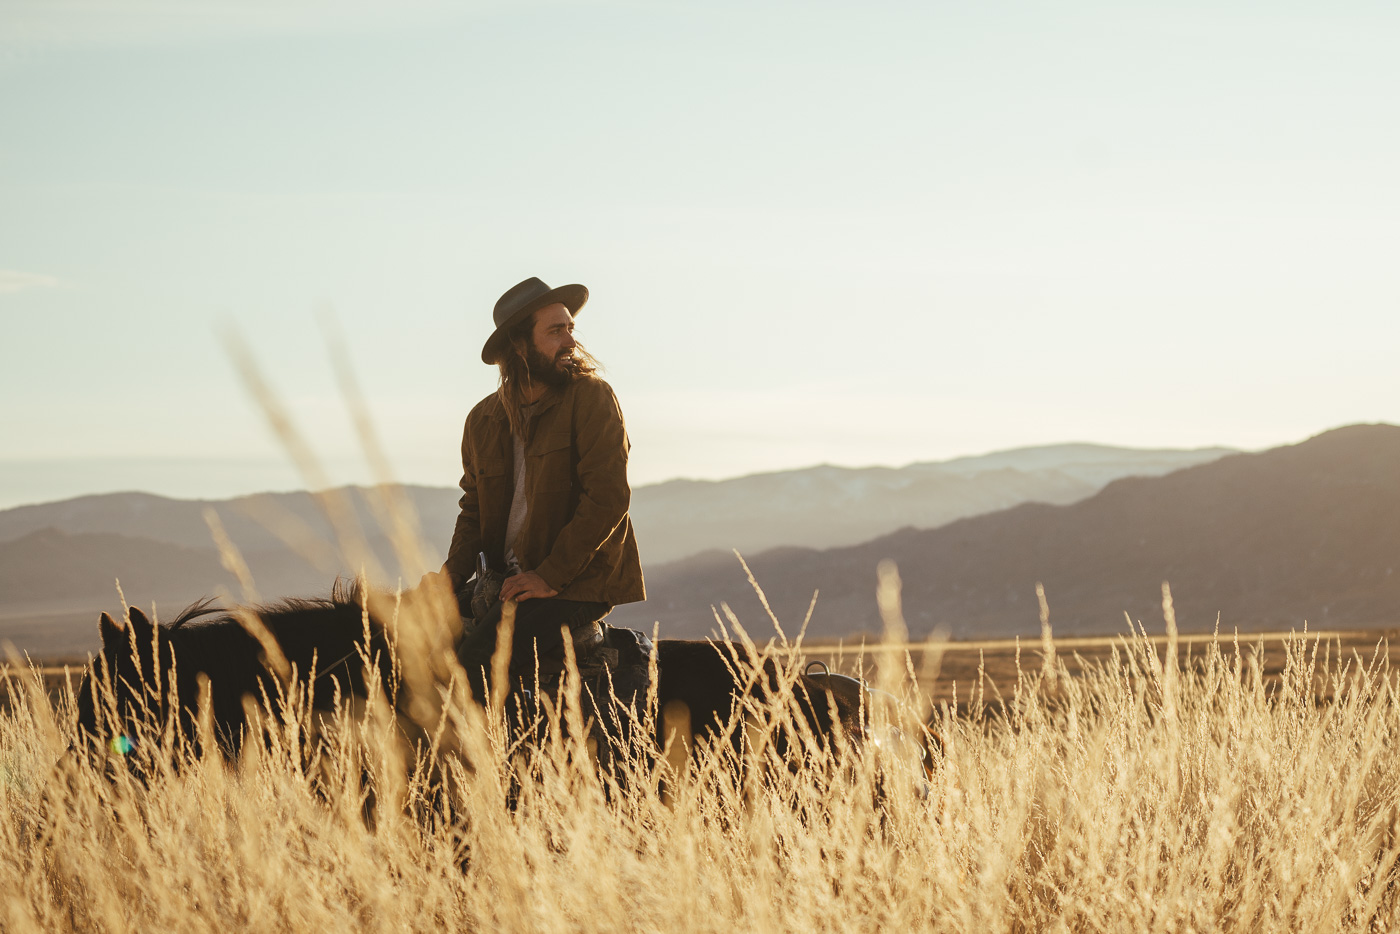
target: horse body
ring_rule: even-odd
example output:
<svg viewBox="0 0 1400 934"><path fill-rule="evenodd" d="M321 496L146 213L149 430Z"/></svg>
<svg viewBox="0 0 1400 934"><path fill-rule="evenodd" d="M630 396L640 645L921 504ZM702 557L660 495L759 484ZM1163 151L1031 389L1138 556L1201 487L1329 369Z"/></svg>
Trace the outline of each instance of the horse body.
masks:
<svg viewBox="0 0 1400 934"><path fill-rule="evenodd" d="M207 704L223 754L235 757L249 730L247 697L257 703L278 697L285 688L269 665L266 646L238 616L202 603L187 609L169 626L156 626L134 607L123 626L104 613L99 626L103 642L102 653L81 683L78 701L80 726L93 738L102 738L99 711L105 704L93 676L110 678L118 724L127 725L139 719L161 724L171 721L171 702L184 735L192 740L204 682L208 681ZM839 687L802 674L786 677L771 658L754 668L742 649L727 643L658 639L656 697L660 708L684 707L693 736L738 744L747 697L761 704L785 689L813 736L826 739L839 732L856 739L861 733L862 699ZM311 709L330 710L338 698L363 698L368 690L362 657L379 657L380 686L392 701L395 687L389 683L389 647L383 623L365 610L358 593L336 591L330 599L289 601L279 605L240 611L245 620L251 612L298 676ZM658 716L658 748L666 743ZM122 726L122 737L140 732ZM399 708L408 709L404 697L398 697ZM307 681L314 666L318 676Z"/></svg>
<svg viewBox="0 0 1400 934"><path fill-rule="evenodd" d="M748 653L734 644L699 640L659 640L656 645L659 672L657 699L662 710L684 704L691 735L737 742L746 699L760 706L787 688L791 691L795 716L802 718L813 736L823 741L840 732L857 741L863 733L862 698L843 684L830 683L799 673L789 680L772 658L763 660L752 673L743 671L754 661L745 662Z"/></svg>

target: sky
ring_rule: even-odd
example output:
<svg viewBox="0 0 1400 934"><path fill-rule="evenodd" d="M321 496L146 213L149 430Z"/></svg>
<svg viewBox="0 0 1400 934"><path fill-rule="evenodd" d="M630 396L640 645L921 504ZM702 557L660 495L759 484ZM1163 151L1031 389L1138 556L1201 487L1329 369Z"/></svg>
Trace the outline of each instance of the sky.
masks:
<svg viewBox="0 0 1400 934"><path fill-rule="evenodd" d="M1355 421L1400 422L1400 171L1400 7L1384 2L797 2L381 2L377 0L0 0L0 507L127 488L192 498L303 486L230 361L226 334L238 333L334 482L370 480L328 353L324 321L340 335L398 479L447 487L457 481L461 421L496 379L479 358L497 296L526 276L590 287L577 335L604 363L629 423L633 485L678 477L716 478L817 464L894 465L1069 440L1147 447L1272 447Z"/></svg>

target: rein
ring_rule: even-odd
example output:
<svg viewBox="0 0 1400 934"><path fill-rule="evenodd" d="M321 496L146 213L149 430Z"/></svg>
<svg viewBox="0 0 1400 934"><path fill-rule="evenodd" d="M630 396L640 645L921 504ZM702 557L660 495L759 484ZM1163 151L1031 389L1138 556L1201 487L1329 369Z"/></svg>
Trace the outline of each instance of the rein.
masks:
<svg viewBox="0 0 1400 934"><path fill-rule="evenodd" d="M358 654L359 650L358 647L346 654L332 664L315 677L311 683L314 685L335 671L342 665L346 665L346 672L348 676L351 672L347 664L351 658Z"/></svg>

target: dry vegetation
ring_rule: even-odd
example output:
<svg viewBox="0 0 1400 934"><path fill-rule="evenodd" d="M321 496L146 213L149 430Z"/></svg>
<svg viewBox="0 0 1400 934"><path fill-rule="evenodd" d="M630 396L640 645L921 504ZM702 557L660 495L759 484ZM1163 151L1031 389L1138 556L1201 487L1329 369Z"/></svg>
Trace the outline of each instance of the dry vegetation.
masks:
<svg viewBox="0 0 1400 934"><path fill-rule="evenodd" d="M1280 646L1283 671L1271 681L1248 649L1212 643L1191 653L1138 636L1096 661L1028 658L1003 705L932 714L942 751L930 760L925 785L899 758L868 751L844 761L810 750L799 768L776 764L771 745L751 744L744 767L701 745L688 760L635 753L624 770L624 788L607 787L578 746L557 737L537 753L505 754L502 732L465 710L450 723L476 770L450 768L451 789L435 809L421 803L425 771L399 768L384 718L340 719L313 768L298 750L310 718L287 716L237 764L180 758L143 787L120 769L110 778L92 763L63 758L76 732L70 689L52 702L37 676L9 686L14 704L0 716L0 927L6 931L665 930L1390 930L1400 918L1394 879L1400 848L1396 686L1386 655L1344 658L1339 646L1300 636ZM883 682L902 691L908 715L927 695L889 665Z"/></svg>
<svg viewBox="0 0 1400 934"><path fill-rule="evenodd" d="M1391 930L1400 925L1400 899L1394 884L1400 848L1400 705L1387 654L1359 656L1305 637L1282 643L1276 678L1250 649L1212 642L1188 654L1176 640L1168 602L1168 640L1161 645L1139 634L1093 659L1057 653L1048 633L1039 658L988 679L966 677L956 706L929 681L949 652L934 644L896 665L881 653L880 685L899 694L900 708L874 714L933 724L937 752L916 772L893 744L820 752L808 744L800 761L780 760L756 723L784 726L782 698L750 707L743 760L701 743L687 757L638 747L620 764L621 786L602 780L581 745L553 731L542 747L509 750L499 720L447 701L444 741L471 759L403 766L391 717L342 715L323 729L319 757L306 755L314 718L295 704L271 717L262 742L248 742L242 759L158 757L149 783L134 782L119 756L103 761L67 754L77 734L72 684L50 693L41 674L3 676L10 703L0 709L0 931L354 931L529 930L761 931L890 930L988 931ZM310 455L237 342L234 359L299 464ZM351 379L341 379L372 456L376 449ZM771 644L764 653L797 665L801 656ZM446 790L432 802L425 783L445 775ZM230 542L225 562L247 573ZM328 487L306 466L310 488Z"/></svg>

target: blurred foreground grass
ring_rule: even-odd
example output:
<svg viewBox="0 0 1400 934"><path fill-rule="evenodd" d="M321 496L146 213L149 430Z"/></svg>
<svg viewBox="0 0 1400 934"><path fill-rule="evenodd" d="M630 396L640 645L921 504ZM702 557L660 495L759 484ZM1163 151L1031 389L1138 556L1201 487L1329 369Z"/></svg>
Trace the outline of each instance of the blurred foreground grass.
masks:
<svg viewBox="0 0 1400 934"><path fill-rule="evenodd" d="M82 764L57 765L75 734L72 697L65 687L53 701L37 675L8 685L15 703L0 715L0 929L109 931L828 930L1394 930L1400 919L1395 867L1400 851L1400 712L1387 652L1357 654L1332 641L1303 636L1275 643L1279 670L1272 678L1247 645L1156 643L1140 636L1115 642L1094 660L1060 650L1049 665L1028 645L1000 706L935 707L931 721L943 747L929 762L926 787L869 751L841 763L813 752L795 769L750 759L736 772L729 757L701 745L687 763L638 755L626 766L625 789L607 794L587 759L557 742L537 754L507 754L501 732L463 721L476 770L455 769L448 807L432 811L389 804L395 758L383 730L342 718L318 768L310 769L291 741L255 745L239 764L190 760L157 776L148 788ZM881 680L902 692L907 714L928 697L889 668ZM917 678L921 658L903 664Z"/></svg>

